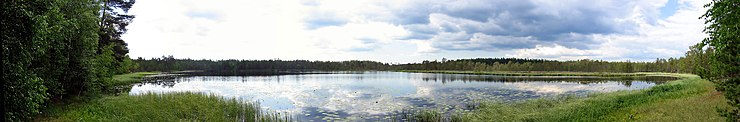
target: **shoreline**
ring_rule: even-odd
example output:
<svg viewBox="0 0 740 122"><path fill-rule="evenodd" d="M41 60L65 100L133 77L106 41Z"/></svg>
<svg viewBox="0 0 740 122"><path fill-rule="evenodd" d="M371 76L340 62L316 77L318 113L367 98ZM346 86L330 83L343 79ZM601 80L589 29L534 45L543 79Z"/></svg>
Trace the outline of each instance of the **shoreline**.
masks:
<svg viewBox="0 0 740 122"><path fill-rule="evenodd" d="M550 71L467 71L445 70L393 70L397 72L420 73L429 73L452 74L459 74L482 75L489 75L512 76L589 76L612 77L621 77L642 76L666 76L677 77L670 74L676 74L674 73L650 72L621 73L605 72L572 72Z"/></svg>
<svg viewBox="0 0 740 122"><path fill-rule="evenodd" d="M458 116L444 117L428 111L416 112L408 119L419 120L465 120L470 121L495 120L528 121L526 120L545 121L549 120L558 121L577 120L581 121L598 120L617 120L621 121L634 120L676 120L696 118L714 121L723 119L714 112L715 106L727 106L722 97L718 98L706 95L716 94L711 83L695 75L670 73L601 73L579 72L494 72L460 71L412 70L403 70L397 72L424 73L463 74L486 75L525 76L598 76L619 77L642 76L668 76L680 78L648 89L631 91L620 91L587 95L589 97L536 99L513 103L487 103L479 108L470 112L463 113ZM129 101L141 101L158 95L133 96L127 95L116 96L110 95L103 95L87 100L79 101L58 105L46 111L44 115L34 120L44 121L53 120L60 121L75 120L75 118L85 118L85 120L107 120L118 117L132 118L130 116L140 116L141 111L126 111L129 113L117 113L113 111L122 111L120 106L144 106L138 104L159 104L159 102L125 102ZM215 103L223 103L213 97L206 94L170 93L164 95L173 100L187 104L206 99ZM146 73L138 72L129 74L117 75L116 81L122 83L126 81L129 85L141 82L142 78L158 74L150 72ZM170 113L180 113L192 108L170 108ZM165 113L154 116L175 119L179 118ZM670 108L677 106L694 106L690 109L680 109ZM200 110L207 111L214 108L198 107ZM682 110L668 112L655 110ZM214 118L219 116L202 116L208 118ZM108 109L96 109L104 106ZM92 115L86 112L99 113ZM690 111L704 111L699 113ZM184 99L180 97L187 97L190 99ZM233 103L229 106L239 105ZM228 101L226 98L220 101Z"/></svg>

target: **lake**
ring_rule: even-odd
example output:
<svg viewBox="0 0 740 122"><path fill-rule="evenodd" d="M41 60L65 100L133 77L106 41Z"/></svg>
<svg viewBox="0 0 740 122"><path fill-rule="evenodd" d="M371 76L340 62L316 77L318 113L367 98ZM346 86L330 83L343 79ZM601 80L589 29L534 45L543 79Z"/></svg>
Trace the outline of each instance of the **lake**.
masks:
<svg viewBox="0 0 740 122"><path fill-rule="evenodd" d="M432 109L449 113L459 111L468 111L474 109L479 102L512 102L530 99L568 95L584 96L592 93L644 89L660 84L676 78L654 76L638 77L604 77L582 76L505 76L483 75L446 74L391 72L379 71L368 71L366 72L341 72L264 76L184 76L148 83L141 83L133 86L128 94L133 95L150 92L161 93L187 91L209 93L218 95L228 98L238 98L242 100L257 102L266 110L292 114L296 119L322 121L331 119L352 120L366 120L389 119L402 111L426 109Z"/></svg>

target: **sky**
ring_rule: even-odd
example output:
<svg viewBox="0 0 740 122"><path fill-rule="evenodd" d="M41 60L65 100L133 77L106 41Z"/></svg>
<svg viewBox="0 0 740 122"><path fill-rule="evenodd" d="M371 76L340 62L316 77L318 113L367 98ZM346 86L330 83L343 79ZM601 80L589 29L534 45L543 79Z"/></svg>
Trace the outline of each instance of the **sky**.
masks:
<svg viewBox="0 0 740 122"><path fill-rule="evenodd" d="M236 59L259 60L275 59L288 60L321 60L325 61L366 60L394 63L420 62L424 60L507 57L564 60L593 59L613 61L653 61L658 58L681 57L689 48L707 36L703 33L704 21L698 18L707 10L703 6L707 0L393 0L389 1L367 0L160 0L139 0L128 13L137 16L128 27L128 32L121 37L127 42L131 58L149 58L171 55L177 58L206 59Z"/></svg>

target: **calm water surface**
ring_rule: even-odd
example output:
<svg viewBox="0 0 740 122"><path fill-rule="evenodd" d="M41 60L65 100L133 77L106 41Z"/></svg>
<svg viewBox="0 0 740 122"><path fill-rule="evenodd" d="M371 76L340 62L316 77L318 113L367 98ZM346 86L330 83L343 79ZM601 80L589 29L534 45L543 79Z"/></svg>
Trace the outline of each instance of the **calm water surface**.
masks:
<svg viewBox="0 0 740 122"><path fill-rule="evenodd" d="M552 97L562 95L586 95L590 93L611 91L645 89L674 78L656 77L610 78L574 76L503 76L481 75L445 74L390 72L340 72L336 74L316 74L294 75L264 76L192 76L180 77L157 83L144 83L133 86L129 94L133 95L151 92L158 93L188 91L210 93L226 97L259 102L264 109L274 111L291 113L297 118L303 120L323 120L332 119L355 120L382 119L394 115L403 110L433 109L450 112L471 110L476 104L483 101L508 102L545 97Z"/></svg>

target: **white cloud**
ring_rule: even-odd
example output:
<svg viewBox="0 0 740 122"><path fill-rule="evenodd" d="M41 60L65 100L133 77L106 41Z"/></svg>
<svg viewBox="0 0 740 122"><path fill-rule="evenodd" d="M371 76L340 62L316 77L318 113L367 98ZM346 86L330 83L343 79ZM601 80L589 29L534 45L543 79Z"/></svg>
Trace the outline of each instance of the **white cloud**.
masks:
<svg viewBox="0 0 740 122"><path fill-rule="evenodd" d="M371 22L369 23L350 23L345 25L325 27L310 31L312 39L317 42L316 46L326 49L333 49L330 51L338 51L336 50L344 51L363 50L368 51L384 44L390 43L401 38L406 36L408 32L404 28L386 23Z"/></svg>
<svg viewBox="0 0 740 122"><path fill-rule="evenodd" d="M432 58L440 59L444 56L489 57L514 56L519 57L562 59L581 58L594 58L612 60L632 59L639 60L680 56L688 47L705 36L701 32L704 22L697 19L704 10L701 6L707 1L693 0L682 0L679 9L674 15L664 19L659 18L659 8L665 6L666 0L624 1L619 0L599 1L568 0L564 1L533 0L529 1L487 1L483 0L463 1L432 1L402 0L398 1L348 0L257 1L245 0L215 0L203 1L195 0L167 1L152 0L137 2L130 12L136 16L124 38L129 44L131 57L158 57L164 55L173 55L177 57L220 59L272 59L345 60L357 59L390 62L415 62ZM538 50L558 50L576 52L581 55L551 54L554 52L538 52ZM388 52L392 52L400 57L387 57Z"/></svg>
<svg viewBox="0 0 740 122"><path fill-rule="evenodd" d="M407 34L403 28L388 23L363 21L363 18L351 18L351 23L345 25L320 28L313 30L308 30L304 28L306 18L311 18L305 13L315 7L307 6L298 1L273 1L269 2L261 1L219 0L215 1L139 1L130 12L137 16L129 27L129 32L123 37L129 43L132 57L158 57L164 55L173 55L180 57L219 59L269 59L274 58L297 59L332 60L347 60L357 58L345 51L377 48ZM343 6L344 4L321 4L329 6L319 9L332 9L329 11L339 11L352 9L352 7L362 7L363 3L357 3L356 6Z"/></svg>
<svg viewBox="0 0 740 122"><path fill-rule="evenodd" d="M521 49L506 56L517 57L540 58L570 60L591 58L592 59L652 61L656 58L678 57L683 56L688 47L699 42L706 36L702 31L704 25L703 20L697 18L707 9L701 7L705 4L696 0L692 1L686 1L679 2L684 5L678 9L675 14L665 19L658 20L653 24L649 24L648 20L644 18L640 11L633 11L635 16L626 21L634 21L639 23L639 29L633 33L619 34L597 34L592 37L593 40L599 40L603 42L596 49L576 49L563 47L559 45L552 45L548 46L542 45L529 49Z"/></svg>
<svg viewBox="0 0 740 122"><path fill-rule="evenodd" d="M538 45L534 48L530 49L523 49L517 50L515 54L510 54L506 56L508 57L531 58L543 58L547 59L570 60L574 60L590 58L593 56L597 56L604 55L604 51L603 53L602 50L582 50L571 48L564 47L556 44L551 46Z"/></svg>

